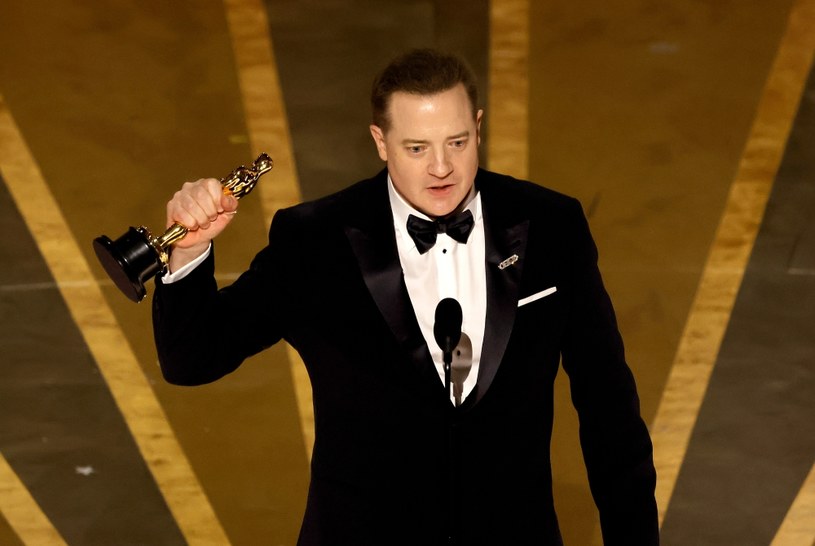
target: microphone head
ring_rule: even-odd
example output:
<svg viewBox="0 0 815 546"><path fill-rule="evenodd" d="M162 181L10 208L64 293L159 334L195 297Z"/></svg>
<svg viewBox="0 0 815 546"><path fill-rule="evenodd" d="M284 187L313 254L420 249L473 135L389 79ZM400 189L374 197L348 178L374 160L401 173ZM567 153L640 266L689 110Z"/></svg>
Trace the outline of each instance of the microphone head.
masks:
<svg viewBox="0 0 815 546"><path fill-rule="evenodd" d="M454 298L445 298L439 302L435 313L434 338L444 353L450 353L458 345L461 335L461 329L463 316L460 304Z"/></svg>

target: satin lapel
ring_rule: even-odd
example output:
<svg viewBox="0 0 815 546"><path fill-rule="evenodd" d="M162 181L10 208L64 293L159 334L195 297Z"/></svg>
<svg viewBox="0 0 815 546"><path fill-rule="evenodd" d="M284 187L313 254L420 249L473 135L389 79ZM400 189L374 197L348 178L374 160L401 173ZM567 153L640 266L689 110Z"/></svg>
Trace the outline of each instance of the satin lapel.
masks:
<svg viewBox="0 0 815 546"><path fill-rule="evenodd" d="M482 204L484 213L487 307L484 340L479 367L476 398L475 403L481 400L489 388L497 372L504 355L513 327L516 314L527 241L529 221L508 218L502 214L506 209L502 209L496 201L501 198L482 188Z"/></svg>
<svg viewBox="0 0 815 546"><path fill-rule="evenodd" d="M420 329L405 285L396 245L392 216L388 202L386 181L371 189L373 196L353 217L358 220L345 226L345 233L357 258L365 283L381 314L389 326L399 344L419 371L430 376L439 384L430 354Z"/></svg>

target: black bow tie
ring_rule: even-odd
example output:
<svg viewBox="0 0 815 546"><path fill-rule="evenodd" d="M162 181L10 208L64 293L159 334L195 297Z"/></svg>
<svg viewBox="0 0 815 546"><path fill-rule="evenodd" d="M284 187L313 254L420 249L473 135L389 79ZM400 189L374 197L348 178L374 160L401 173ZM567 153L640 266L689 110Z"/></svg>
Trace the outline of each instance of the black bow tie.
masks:
<svg viewBox="0 0 815 546"><path fill-rule="evenodd" d="M474 223L472 214L468 209L456 215L431 221L419 218L410 214L407 221L407 230L422 255L435 245L438 233L444 233L460 243L466 243Z"/></svg>

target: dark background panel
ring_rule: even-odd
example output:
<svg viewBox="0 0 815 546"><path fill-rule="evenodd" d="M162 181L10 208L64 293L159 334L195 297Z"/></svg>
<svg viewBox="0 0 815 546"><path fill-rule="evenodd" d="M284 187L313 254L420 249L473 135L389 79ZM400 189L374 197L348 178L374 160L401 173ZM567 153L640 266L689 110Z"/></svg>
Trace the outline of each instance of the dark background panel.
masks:
<svg viewBox="0 0 815 546"><path fill-rule="evenodd" d="M815 281L815 269L807 265L806 257L813 249L805 247L815 214L815 72L809 80L730 321L663 529L665 545L707 545L736 544L747 546L765 546L770 543L815 461Z"/></svg>
<svg viewBox="0 0 815 546"><path fill-rule="evenodd" d="M69 544L180 545L184 542L77 328L39 252L5 186L0 178L0 281L0 410L0 450L47 516Z"/></svg>

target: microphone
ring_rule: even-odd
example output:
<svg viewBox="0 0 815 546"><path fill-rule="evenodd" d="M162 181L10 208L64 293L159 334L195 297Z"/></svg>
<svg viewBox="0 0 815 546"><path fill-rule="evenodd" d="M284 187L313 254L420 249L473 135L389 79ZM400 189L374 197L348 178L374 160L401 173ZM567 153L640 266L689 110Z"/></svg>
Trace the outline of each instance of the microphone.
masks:
<svg viewBox="0 0 815 546"><path fill-rule="evenodd" d="M437 343L442 350L443 354L443 364L445 379L445 387L448 397L450 396L452 354L459 342L462 334L461 330L463 314L460 304L454 298L445 298L438 303L435 314L434 337Z"/></svg>
<svg viewBox="0 0 815 546"><path fill-rule="evenodd" d="M452 356L451 371L451 379L454 403L456 407L461 406L465 381L469 375L473 364L473 354L472 343L469 337L466 333L462 332L460 340L453 352Z"/></svg>
<svg viewBox="0 0 815 546"><path fill-rule="evenodd" d="M462 318L463 318L461 306L454 298L445 298L439 302L436 309L435 316L435 322L433 330L435 339L445 355L451 354L459 342L461 335Z"/></svg>

